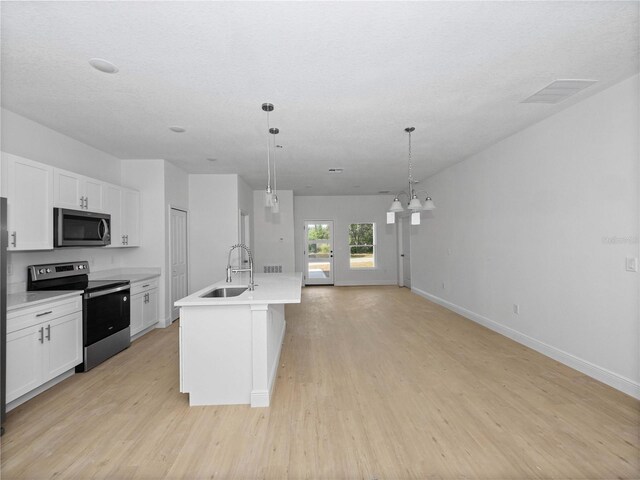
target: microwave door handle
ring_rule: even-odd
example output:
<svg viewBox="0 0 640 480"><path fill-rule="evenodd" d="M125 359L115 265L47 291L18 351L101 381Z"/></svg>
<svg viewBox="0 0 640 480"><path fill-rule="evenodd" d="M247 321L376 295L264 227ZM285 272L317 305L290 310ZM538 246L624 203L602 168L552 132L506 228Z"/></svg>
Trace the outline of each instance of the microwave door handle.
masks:
<svg viewBox="0 0 640 480"><path fill-rule="evenodd" d="M98 235L101 240L106 240L104 239L108 237L109 232L109 228L106 219L101 219L101 220L98 226ZM102 234L101 232L101 227L103 230Z"/></svg>

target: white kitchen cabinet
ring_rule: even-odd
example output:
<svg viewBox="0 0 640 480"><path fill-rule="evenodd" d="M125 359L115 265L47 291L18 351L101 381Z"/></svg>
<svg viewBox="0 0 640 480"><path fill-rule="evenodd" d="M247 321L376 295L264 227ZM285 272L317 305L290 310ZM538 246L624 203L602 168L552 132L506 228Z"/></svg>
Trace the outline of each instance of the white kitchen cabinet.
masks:
<svg viewBox="0 0 640 480"><path fill-rule="evenodd" d="M53 168L49 166L13 155L4 153L2 157L6 172L7 218L7 223L9 238L8 250L45 250L53 248Z"/></svg>
<svg viewBox="0 0 640 480"><path fill-rule="evenodd" d="M123 188L122 207L122 229L121 234L124 235L125 246L140 246L140 192L130 189Z"/></svg>
<svg viewBox="0 0 640 480"><path fill-rule="evenodd" d="M139 246L139 212L140 194L138 191L107 184L105 187L105 212L111 214L111 243L108 247L128 247Z"/></svg>
<svg viewBox="0 0 640 480"><path fill-rule="evenodd" d="M97 212L105 212L105 201L104 197L106 184L98 180L61 169L54 168L54 207Z"/></svg>
<svg viewBox="0 0 640 480"><path fill-rule="evenodd" d="M80 295L64 300L41 304L36 307L27 307L9 312L7 316L7 332L6 353L7 357L6 396L7 403L11 402L75 367L82 362L82 305Z"/></svg>
<svg viewBox="0 0 640 480"><path fill-rule="evenodd" d="M159 282L156 277L155 279L138 282L131 284L131 298L130 323L131 335L133 336L159 322L158 286Z"/></svg>

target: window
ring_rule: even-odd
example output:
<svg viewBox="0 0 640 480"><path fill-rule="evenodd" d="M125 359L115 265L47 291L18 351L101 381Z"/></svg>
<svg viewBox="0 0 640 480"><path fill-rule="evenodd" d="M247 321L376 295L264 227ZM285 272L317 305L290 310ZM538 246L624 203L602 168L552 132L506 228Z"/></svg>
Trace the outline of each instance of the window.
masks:
<svg viewBox="0 0 640 480"><path fill-rule="evenodd" d="M375 268L375 223L359 223L357 224L350 224L349 229L350 265L350 269L368 269Z"/></svg>

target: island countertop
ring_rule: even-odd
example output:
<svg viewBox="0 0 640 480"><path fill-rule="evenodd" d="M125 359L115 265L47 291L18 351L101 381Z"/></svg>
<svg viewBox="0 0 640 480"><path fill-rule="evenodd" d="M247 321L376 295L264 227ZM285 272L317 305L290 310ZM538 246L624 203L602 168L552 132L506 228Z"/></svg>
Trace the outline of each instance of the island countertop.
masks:
<svg viewBox="0 0 640 480"><path fill-rule="evenodd" d="M254 274L255 291L247 290L236 297L216 298L202 298L203 295L216 288L223 287L249 286L249 275L244 273L240 275L234 275L231 283L221 280L175 302L176 306L184 307L195 306L238 305L277 304L300 303L301 297L302 273L271 274Z"/></svg>

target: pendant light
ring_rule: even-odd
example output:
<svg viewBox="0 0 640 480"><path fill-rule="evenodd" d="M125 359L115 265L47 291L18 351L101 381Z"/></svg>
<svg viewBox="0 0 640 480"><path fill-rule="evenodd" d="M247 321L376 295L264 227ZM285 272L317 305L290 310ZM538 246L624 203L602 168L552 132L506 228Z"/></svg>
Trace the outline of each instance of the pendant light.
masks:
<svg viewBox="0 0 640 480"><path fill-rule="evenodd" d="M272 213L276 214L279 213L279 200L277 194L277 175L276 152L278 148L283 148L281 145L274 145L273 174L274 180L273 195L273 199L271 209ZM274 144L275 144L275 135L280 131L277 129L271 129L276 131L272 132L274 136Z"/></svg>
<svg viewBox="0 0 640 480"><path fill-rule="evenodd" d="M408 210L412 211L411 218L411 224L414 225L420 224L420 210L431 210L435 209L435 205L430 196L426 198L424 206L419 199L414 187L417 182L413 179L412 172L412 155L411 134L415 131L415 127L408 127L404 129L408 134L408 192L401 192L395 196L387 215L387 224L395 223L395 213L405 211L399 199L400 194L407 195L409 199Z"/></svg>
<svg viewBox="0 0 640 480"><path fill-rule="evenodd" d="M271 176L270 153L270 140L268 135L267 140L267 186L265 192L265 207L271 207L273 203L273 193L271 187ZM267 130L270 134L269 113L274 110L274 105L270 103L262 103L262 110L266 112L267 118Z"/></svg>

